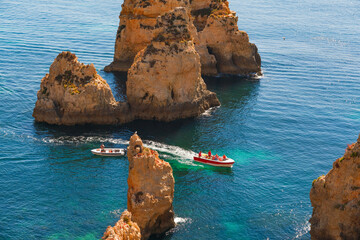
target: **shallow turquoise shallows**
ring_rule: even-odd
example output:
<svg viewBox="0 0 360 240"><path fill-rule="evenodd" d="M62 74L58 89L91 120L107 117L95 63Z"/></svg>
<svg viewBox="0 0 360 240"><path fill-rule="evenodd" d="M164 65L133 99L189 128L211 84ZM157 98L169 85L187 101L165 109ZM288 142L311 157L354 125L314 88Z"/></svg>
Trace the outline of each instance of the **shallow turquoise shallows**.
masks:
<svg viewBox="0 0 360 240"><path fill-rule="evenodd" d="M136 129L148 146L159 151L162 157L172 165L176 182L174 204L177 227L166 234L162 239L253 239L310 239L308 219L312 212L309 196L312 180L329 171L335 159L342 156L347 144L356 141L360 128L360 2L352 0L316 1L232 0L230 6L239 15L239 28L248 32L251 41L257 45L262 58L264 77L259 80L225 76L205 79L209 89L216 92L222 104L219 108L198 118L166 124L146 121L138 121L122 126L96 126L62 127L35 123L32 114L41 79L47 72L56 55L65 49L74 52L82 63L94 63L101 76L108 81L117 99L123 99L126 75L106 73L101 70L112 61L115 38L122 1L18 0L0 0L0 239L99 239L108 225L113 225L126 207L128 163L126 158L105 158L93 156L89 151L103 143L107 146L125 147L130 136ZM237 161L232 169L218 169L193 163L191 159L196 152L210 150L214 153L225 154Z"/></svg>

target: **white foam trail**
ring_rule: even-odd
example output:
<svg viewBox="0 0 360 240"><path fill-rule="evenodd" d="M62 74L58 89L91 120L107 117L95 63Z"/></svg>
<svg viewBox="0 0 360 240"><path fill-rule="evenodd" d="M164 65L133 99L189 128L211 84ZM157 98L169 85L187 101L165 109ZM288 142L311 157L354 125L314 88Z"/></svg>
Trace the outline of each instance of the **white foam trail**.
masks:
<svg viewBox="0 0 360 240"><path fill-rule="evenodd" d="M4 137L10 137L16 139L14 140L23 141L26 139L29 139L35 141L39 140L34 137L30 135L22 134L16 134L15 131L7 129L0 129L0 135Z"/></svg>
<svg viewBox="0 0 360 240"><path fill-rule="evenodd" d="M159 151L162 158L164 158L167 160L175 160L187 165L199 166L192 161L193 157L197 154L190 150L186 150L182 148L154 141L144 140L143 142L145 147L147 147ZM40 140L43 142L48 143L61 145L64 144L79 144L96 142L100 142L105 144L108 143L124 145L128 145L129 141L122 139L110 138L95 136L62 136L55 138L50 138L46 137Z"/></svg>
<svg viewBox="0 0 360 240"><path fill-rule="evenodd" d="M53 138L48 138L46 137L41 140L45 143L62 144L68 144L87 143L96 142L117 144L128 145L129 141L121 139L110 138L100 137L95 136L97 137L75 136L77 137L69 136L61 136L63 137Z"/></svg>
<svg viewBox="0 0 360 240"><path fill-rule="evenodd" d="M164 156L168 159L172 160L176 160L184 164L189 165L196 166L200 166L196 164L192 161L192 160L196 153L190 150L186 150L177 146L174 146L161 143L153 141L144 140L143 142L145 147L152 148L150 149L156 150L162 153L166 153L165 155L161 154L164 158ZM166 154L170 154L177 157L173 157Z"/></svg>

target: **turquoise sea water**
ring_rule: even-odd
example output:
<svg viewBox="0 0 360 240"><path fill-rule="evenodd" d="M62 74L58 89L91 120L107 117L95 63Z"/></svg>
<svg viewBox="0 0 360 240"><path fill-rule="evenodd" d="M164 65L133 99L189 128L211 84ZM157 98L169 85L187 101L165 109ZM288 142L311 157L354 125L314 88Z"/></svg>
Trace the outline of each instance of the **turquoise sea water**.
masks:
<svg viewBox="0 0 360 240"><path fill-rule="evenodd" d="M334 160L342 155L347 143L355 142L360 131L360 2L352 0L324 1L291 1L282 2L270 0L231 1L231 8L238 13L240 29L247 31L252 42L258 46L263 62L264 77L257 81L236 77L205 78L209 89L216 92L222 104L219 108L201 117L167 124L139 121L123 126L96 126L60 127L35 123L31 116L40 82L58 53L64 50L73 51L83 63L94 63L101 76L109 82L117 99L123 99L125 79L123 74L106 73L100 70L112 61L115 38L122 1L21 0L17 1L0 0L0 239L99 239L108 225L113 225L126 207L127 176L128 164L126 158L104 158L92 156L89 150L101 145L125 147L130 136L136 129L149 147L159 150L162 157L172 165L176 182L174 205L178 226L165 235L165 239L309 239L309 220L312 210L309 199L312 180L329 171ZM210 150L222 154L235 158L236 163L232 169L216 169L195 164L191 160L193 152Z"/></svg>

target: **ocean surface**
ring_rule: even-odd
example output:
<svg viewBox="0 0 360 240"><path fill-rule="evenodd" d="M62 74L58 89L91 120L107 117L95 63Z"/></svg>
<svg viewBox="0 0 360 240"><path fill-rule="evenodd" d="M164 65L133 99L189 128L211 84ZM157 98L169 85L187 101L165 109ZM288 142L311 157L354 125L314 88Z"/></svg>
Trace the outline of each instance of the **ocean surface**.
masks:
<svg viewBox="0 0 360 240"><path fill-rule="evenodd" d="M309 221L312 211L309 196L312 180L329 171L334 160L343 155L346 145L356 141L360 130L360 6L359 0L279 1L252 0L248 1L230 0L231 9L239 15L239 28L249 34L250 40L259 47L264 75L260 80L248 79L241 76L205 78L209 89L217 93L222 105L197 118L165 124L148 121L139 121L121 126L92 126L62 127L35 123L32 114L41 80L58 53L67 50L74 52L82 63L94 63L101 76L108 81L117 99L123 99L126 75L106 73L101 69L112 61L119 14L122 1L18 0L0 0L0 239L99 239L107 227L115 223L126 206L128 163L126 158L105 158L93 156L89 151L103 143L107 146L125 147L132 132L137 131L148 146L159 151L162 157L172 165L176 182L174 204L177 226L160 239L309 239ZM200 150L210 151L225 154L237 161L232 169L218 169L193 163L192 156Z"/></svg>

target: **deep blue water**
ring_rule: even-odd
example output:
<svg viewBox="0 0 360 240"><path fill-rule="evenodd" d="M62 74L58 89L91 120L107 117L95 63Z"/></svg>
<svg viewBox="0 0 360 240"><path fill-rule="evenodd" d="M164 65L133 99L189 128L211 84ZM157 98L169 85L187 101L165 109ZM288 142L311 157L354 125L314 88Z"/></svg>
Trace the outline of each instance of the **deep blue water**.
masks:
<svg viewBox="0 0 360 240"><path fill-rule="evenodd" d="M209 114L195 119L165 124L139 121L123 126L110 127L102 126L61 127L35 123L31 117L41 79L48 71L50 65L60 51L69 50L77 54L81 62L95 64L101 76L109 82L117 99L123 98L124 76L100 71L112 61L115 38L122 1L18 0L0 0L0 219L0 239L99 239L107 227L115 223L126 206L127 177L128 165L126 158L104 158L92 156L89 150L100 145L124 147L135 129L149 146L160 151L162 157L172 165L176 181L174 205L178 226L164 237L168 239L309 239L309 220L312 210L309 199L312 180L329 171L334 160L342 155L347 143L355 142L360 131L360 2L355 0L279 1L269 0L231 1L231 8L238 13L240 29L247 31L252 42L258 46L263 62L264 77L257 82L238 77L206 78L208 88L217 93L222 106ZM232 170L216 169L192 163L191 158L193 152L209 150L237 159Z"/></svg>

